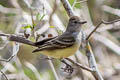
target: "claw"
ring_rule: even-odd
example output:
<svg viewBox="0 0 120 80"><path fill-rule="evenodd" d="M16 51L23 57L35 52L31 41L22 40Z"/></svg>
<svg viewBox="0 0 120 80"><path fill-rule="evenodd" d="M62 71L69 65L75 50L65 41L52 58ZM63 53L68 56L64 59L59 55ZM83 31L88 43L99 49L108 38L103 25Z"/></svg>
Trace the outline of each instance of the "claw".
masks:
<svg viewBox="0 0 120 80"><path fill-rule="evenodd" d="M74 68L63 60L60 61L62 62L67 66L64 68L60 68L64 70L64 72L70 73L68 74L71 75L73 73L74 69Z"/></svg>

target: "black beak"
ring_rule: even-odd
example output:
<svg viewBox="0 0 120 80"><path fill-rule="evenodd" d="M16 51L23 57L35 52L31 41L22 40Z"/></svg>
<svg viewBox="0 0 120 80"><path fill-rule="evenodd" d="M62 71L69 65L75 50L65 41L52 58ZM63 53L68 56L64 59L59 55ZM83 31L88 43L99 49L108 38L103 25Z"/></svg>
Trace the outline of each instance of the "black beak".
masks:
<svg viewBox="0 0 120 80"><path fill-rule="evenodd" d="M83 24L87 23L87 21L86 21L83 21L78 23Z"/></svg>

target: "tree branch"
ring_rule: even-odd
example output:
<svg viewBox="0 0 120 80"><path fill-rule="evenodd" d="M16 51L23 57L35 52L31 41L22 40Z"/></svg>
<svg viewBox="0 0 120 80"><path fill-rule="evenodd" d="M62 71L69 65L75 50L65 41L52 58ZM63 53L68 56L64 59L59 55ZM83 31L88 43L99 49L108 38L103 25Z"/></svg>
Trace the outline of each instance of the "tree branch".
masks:
<svg viewBox="0 0 120 80"><path fill-rule="evenodd" d="M3 71L0 71L5 78L7 80L9 80L6 75Z"/></svg>
<svg viewBox="0 0 120 80"><path fill-rule="evenodd" d="M0 33L0 36L6 36L7 37L9 41L13 41L26 44L28 45L35 46L33 42L27 39L23 36L16 35L12 34L8 34Z"/></svg>
<svg viewBox="0 0 120 80"><path fill-rule="evenodd" d="M87 53L88 60L90 67L93 71L94 72L91 72L95 78L97 80L103 80L103 79L99 71L98 71L95 59L91 49L87 48L85 49L86 51L86 55ZM69 16L70 17L75 15L72 9L72 8L69 3L68 0L61 0L62 3L65 9ZM88 45L90 48L90 45L88 43L90 42L86 41L85 39L85 42L87 42L86 44L86 48ZM81 66L79 67L84 68L80 65L77 66Z"/></svg>
<svg viewBox="0 0 120 80"><path fill-rule="evenodd" d="M74 16L74 13L71 6L68 1L69 0L61 0L62 3L66 11L69 16L69 17Z"/></svg>
<svg viewBox="0 0 120 80"><path fill-rule="evenodd" d="M86 54L88 58L88 62L90 67L93 71L94 72L91 72L95 78L97 80L103 80L103 79L97 67L97 66L93 53L90 45L88 41L86 41Z"/></svg>
<svg viewBox="0 0 120 80"><path fill-rule="evenodd" d="M69 61L73 64L81 68L90 72L94 72L93 71L92 69L88 67L78 63L69 58L64 58Z"/></svg>
<svg viewBox="0 0 120 80"><path fill-rule="evenodd" d="M102 24L106 24L106 25L115 23L116 22L120 21L120 19L116 19L118 20L114 20L109 22L102 20L100 22L95 28L88 36L86 39L87 40L89 40L92 35L101 25Z"/></svg>

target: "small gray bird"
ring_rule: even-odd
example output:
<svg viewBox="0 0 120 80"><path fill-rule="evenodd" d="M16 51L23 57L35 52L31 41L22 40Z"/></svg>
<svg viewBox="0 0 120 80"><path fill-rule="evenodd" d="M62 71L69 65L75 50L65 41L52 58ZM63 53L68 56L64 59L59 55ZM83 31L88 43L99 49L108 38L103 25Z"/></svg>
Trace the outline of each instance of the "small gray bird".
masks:
<svg viewBox="0 0 120 80"><path fill-rule="evenodd" d="M86 21L82 22L81 23L79 17L75 16L73 16L69 19L69 23L68 23L66 31L61 35L56 37L48 38L41 41L35 43L35 46L39 47L32 52L38 52L39 54L43 54L51 57L60 59L62 58L66 58L74 54L79 49L81 42L81 37L79 36L78 35L81 29L81 25L85 23L86 23Z"/></svg>

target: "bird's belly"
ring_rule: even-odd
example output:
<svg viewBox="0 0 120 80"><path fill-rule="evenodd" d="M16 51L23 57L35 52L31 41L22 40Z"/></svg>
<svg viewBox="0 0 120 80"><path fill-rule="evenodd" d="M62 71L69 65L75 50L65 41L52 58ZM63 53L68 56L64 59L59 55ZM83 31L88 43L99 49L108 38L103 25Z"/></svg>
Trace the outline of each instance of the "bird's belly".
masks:
<svg viewBox="0 0 120 80"><path fill-rule="evenodd" d="M79 47L79 44L75 44L72 46L67 48L61 49L52 50L40 51L40 53L54 58L65 58L70 56L74 54L75 54Z"/></svg>

